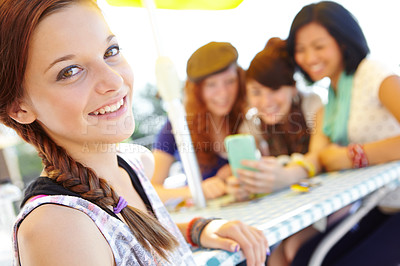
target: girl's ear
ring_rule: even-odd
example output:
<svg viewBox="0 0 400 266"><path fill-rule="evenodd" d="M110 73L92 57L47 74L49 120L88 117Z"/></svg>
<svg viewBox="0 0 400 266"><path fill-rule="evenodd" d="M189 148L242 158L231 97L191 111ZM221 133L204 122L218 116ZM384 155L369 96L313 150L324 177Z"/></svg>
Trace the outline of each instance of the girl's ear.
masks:
<svg viewBox="0 0 400 266"><path fill-rule="evenodd" d="M12 103L10 108L8 110L8 115L14 120L21 124L29 124L35 121L37 117L31 106L26 103L25 101L21 100L17 100Z"/></svg>

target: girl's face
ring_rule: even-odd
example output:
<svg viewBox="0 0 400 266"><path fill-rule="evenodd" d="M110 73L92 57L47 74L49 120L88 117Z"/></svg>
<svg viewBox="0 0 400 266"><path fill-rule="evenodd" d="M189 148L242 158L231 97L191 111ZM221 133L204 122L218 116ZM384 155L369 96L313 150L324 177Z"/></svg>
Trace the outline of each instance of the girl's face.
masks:
<svg viewBox="0 0 400 266"><path fill-rule="evenodd" d="M342 53L338 44L334 38L329 33L326 28L314 22L313 22L302 27L297 31L295 41L295 61L310 77L314 82L328 76L335 88L341 73L344 69L344 65Z"/></svg>
<svg viewBox="0 0 400 266"><path fill-rule="evenodd" d="M296 88L291 86L281 86L278 90L274 90L270 88L265 86L254 80L249 80L246 84L247 95L248 101L251 107L257 108L259 116L264 123L268 125L274 125L280 123L282 123L286 121L291 108L293 98L297 92Z"/></svg>
<svg viewBox="0 0 400 266"><path fill-rule="evenodd" d="M24 81L25 94L23 101L33 120L37 120L44 128L49 135L57 144L69 149L82 149L82 145L89 147L94 144L119 142L133 134L134 124L131 105L132 99L133 75L131 69L121 54L116 37L111 32L98 9L92 4L75 4L52 14L45 18L34 31L29 48L29 54Z"/></svg>
<svg viewBox="0 0 400 266"><path fill-rule="evenodd" d="M216 74L206 78L203 83L202 90L202 97L205 103L207 110L214 116L221 117L227 115L231 110L236 100L238 92L239 86L237 69L236 65L233 65L223 72Z"/></svg>

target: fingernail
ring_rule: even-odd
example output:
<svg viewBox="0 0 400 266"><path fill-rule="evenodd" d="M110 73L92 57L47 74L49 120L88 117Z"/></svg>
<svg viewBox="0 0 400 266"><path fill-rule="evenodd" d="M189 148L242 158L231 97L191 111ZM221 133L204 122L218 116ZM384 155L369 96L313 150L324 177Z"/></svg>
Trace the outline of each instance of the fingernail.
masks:
<svg viewBox="0 0 400 266"><path fill-rule="evenodd" d="M270 256L271 252L270 253L270 248L268 247L267 249L266 256Z"/></svg>
<svg viewBox="0 0 400 266"><path fill-rule="evenodd" d="M239 247L240 248L238 244L232 244L231 249L231 250L235 250L232 252L236 252L239 251Z"/></svg>

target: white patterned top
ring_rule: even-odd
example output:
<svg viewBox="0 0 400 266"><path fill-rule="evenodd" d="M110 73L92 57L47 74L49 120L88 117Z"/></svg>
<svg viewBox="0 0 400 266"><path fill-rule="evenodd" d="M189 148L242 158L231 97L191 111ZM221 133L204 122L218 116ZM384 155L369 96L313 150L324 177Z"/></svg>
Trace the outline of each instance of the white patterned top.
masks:
<svg viewBox="0 0 400 266"><path fill-rule="evenodd" d="M400 135L400 124L388 109L380 102L379 95L379 89L384 79L395 74L395 73L376 61L368 59L364 59L360 64L355 73L353 82L352 95L348 126L348 135L349 143L365 144L365 143L377 141ZM391 192L380 202L379 206L384 208L389 207L400 211L398 200L400 193L400 188Z"/></svg>
<svg viewBox="0 0 400 266"><path fill-rule="evenodd" d="M355 143L362 144L380 140L400 135L400 124L385 106L382 105L379 98L379 88L384 79L395 74L395 73L377 62L369 59L364 59L360 64L355 73L353 82L352 95L349 117L348 128L348 135L349 143Z"/></svg>
<svg viewBox="0 0 400 266"><path fill-rule="evenodd" d="M112 216L96 205L84 199L78 197L59 195L42 197L26 203L19 214L14 226L13 242L14 246L14 265L20 265L19 258L17 238L17 233L18 227L26 216L38 206L49 203L67 206L74 208L88 215L94 222L106 239L112 250L116 265L195 265L190 249L184 238L176 225L171 218L150 182L148 178L144 175L143 166L140 161L133 156L127 156L127 154L119 154L133 169L137 175L150 202L153 210L160 223L170 232L178 238L179 246L173 253L169 254L168 262L164 260L154 252L149 252L141 246L126 224Z"/></svg>

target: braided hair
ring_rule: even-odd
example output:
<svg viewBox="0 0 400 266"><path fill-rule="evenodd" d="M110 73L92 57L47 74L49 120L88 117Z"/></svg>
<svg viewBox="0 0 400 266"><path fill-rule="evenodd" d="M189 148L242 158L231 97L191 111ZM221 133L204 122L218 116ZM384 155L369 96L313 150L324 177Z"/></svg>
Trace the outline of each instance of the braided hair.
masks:
<svg viewBox="0 0 400 266"><path fill-rule="evenodd" d="M81 197L95 204L104 209L108 209L116 206L120 198L104 178L99 177L94 171L71 157L64 148L56 144L47 134L38 121L28 124L21 124L11 118L8 114L12 108L24 96L23 81L27 63L29 42L33 32L43 18L70 5L82 2L87 2L96 5L93 0L1 0L0 5L0 54L1 58L0 63L0 122L15 130L21 138L35 147L41 159L48 177L72 192L78 193ZM152 250L165 259L169 258L167 253L174 250L178 244L176 238L160 224L156 218L132 206L128 206L121 211L121 215L140 244L148 251Z"/></svg>

